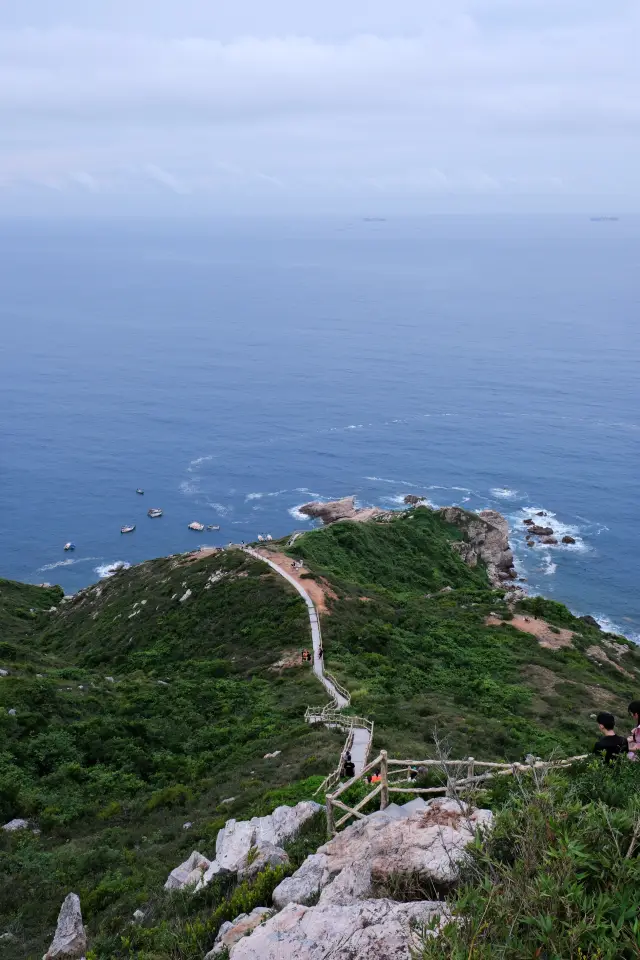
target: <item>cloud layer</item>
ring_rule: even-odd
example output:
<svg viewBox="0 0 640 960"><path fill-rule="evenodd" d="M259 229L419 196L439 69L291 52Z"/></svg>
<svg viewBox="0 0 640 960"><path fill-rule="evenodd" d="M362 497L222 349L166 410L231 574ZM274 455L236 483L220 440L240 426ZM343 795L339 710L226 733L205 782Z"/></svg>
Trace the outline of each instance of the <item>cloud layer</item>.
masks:
<svg viewBox="0 0 640 960"><path fill-rule="evenodd" d="M147 190L159 199L199 196L232 209L257 203L318 208L349 195L356 201L373 196L392 205L400 198L480 194L549 195L558 199L573 195L619 195L635 205L640 121L638 45L640 38L640 9L637 4L561 4L561 13L547 0L452 2L446 7L402 0L396 30L374 2L369 13L379 32L365 32L365 16L356 17L358 31L347 35L338 8L329 3L307 23L308 33L295 32L301 18L282 0L272 10L281 33L246 34L228 18L218 26L198 21L200 35L187 30L190 20L171 17L176 5L158 0L156 19L90 24L86 9L78 7L75 21L51 23L50 7L42 26L0 25L0 206L24 203L33 190L64 192L71 204L129 203ZM187 4L187 13L202 13L202 5Z"/></svg>

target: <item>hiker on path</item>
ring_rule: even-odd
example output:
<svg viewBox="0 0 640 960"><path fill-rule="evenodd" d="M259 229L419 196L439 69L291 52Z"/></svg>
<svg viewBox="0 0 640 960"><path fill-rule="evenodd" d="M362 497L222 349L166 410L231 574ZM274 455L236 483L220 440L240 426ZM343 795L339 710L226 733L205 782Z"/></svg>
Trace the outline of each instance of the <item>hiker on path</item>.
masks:
<svg viewBox="0 0 640 960"><path fill-rule="evenodd" d="M628 758L633 761L640 761L640 700L634 700L629 705L629 713L635 722L635 725L628 739Z"/></svg>
<svg viewBox="0 0 640 960"><path fill-rule="evenodd" d="M611 764L614 758L627 753L629 749L629 745L626 739L620 736L615 733L615 717L610 713L606 712L602 712L597 715L597 720L602 736L594 745L593 752L602 756L606 764Z"/></svg>

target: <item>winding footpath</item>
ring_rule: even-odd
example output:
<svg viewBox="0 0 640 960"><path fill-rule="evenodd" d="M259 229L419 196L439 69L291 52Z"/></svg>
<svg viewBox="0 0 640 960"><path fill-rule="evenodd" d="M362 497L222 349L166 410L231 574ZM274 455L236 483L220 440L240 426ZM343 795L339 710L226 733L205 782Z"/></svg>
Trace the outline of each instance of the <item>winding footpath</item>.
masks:
<svg viewBox="0 0 640 960"><path fill-rule="evenodd" d="M306 604L309 618L313 649L313 672L323 685L336 706L336 711L342 710L350 705L350 699L342 694L324 672L324 659L319 655L322 644L318 611L309 594L304 588L291 574L278 564L253 548L244 546L243 551L254 558L267 564L294 587ZM371 731L366 726L352 726L353 739L350 751L356 774L360 773L365 766L371 743ZM328 722L326 726L340 726L339 722Z"/></svg>

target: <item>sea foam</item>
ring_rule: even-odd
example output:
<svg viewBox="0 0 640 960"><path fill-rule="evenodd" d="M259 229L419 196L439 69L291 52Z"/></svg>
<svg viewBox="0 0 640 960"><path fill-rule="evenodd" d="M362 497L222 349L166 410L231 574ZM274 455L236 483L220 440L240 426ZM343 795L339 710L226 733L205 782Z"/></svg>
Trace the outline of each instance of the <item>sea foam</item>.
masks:
<svg viewBox="0 0 640 960"><path fill-rule="evenodd" d="M131 565L129 562L121 561L116 561L109 564L100 565L93 570L98 575L99 579L105 579L110 577L121 570L129 569Z"/></svg>

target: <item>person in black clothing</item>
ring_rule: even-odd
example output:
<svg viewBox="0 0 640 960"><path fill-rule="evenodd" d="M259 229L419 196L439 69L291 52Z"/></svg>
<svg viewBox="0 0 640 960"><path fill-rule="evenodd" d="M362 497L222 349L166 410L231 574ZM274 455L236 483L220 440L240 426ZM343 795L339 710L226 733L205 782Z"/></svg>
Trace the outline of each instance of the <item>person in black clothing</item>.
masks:
<svg viewBox="0 0 640 960"><path fill-rule="evenodd" d="M606 712L602 712L597 715L597 720L602 736L594 745L593 752L601 755L606 763L610 764L615 757L626 754L628 749L628 744L625 738L615 733L615 717L610 713Z"/></svg>

